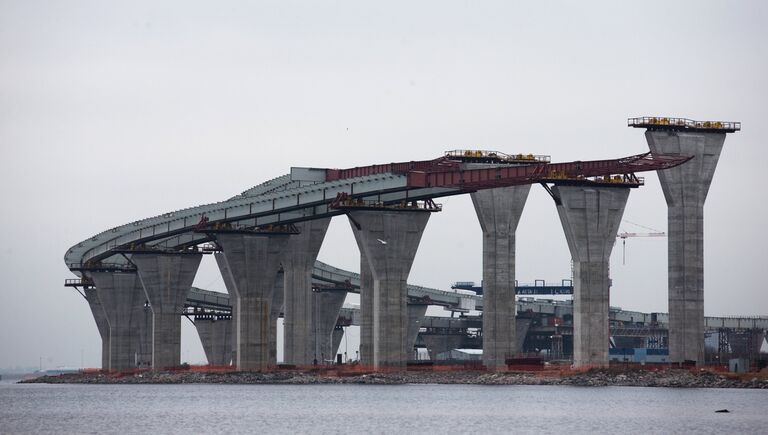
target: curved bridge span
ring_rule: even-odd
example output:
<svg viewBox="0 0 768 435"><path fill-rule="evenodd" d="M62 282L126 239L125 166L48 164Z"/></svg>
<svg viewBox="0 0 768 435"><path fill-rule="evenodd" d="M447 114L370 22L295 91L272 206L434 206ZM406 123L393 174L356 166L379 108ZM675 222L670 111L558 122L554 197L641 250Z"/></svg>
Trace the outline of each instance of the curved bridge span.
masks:
<svg viewBox="0 0 768 435"><path fill-rule="evenodd" d="M265 369L275 364L275 321L282 312L285 317L285 363L304 365L330 355L338 314L348 291L360 291L361 360L374 367L404 367L427 305L441 305L453 311L483 310L483 362L489 369L503 368L516 351L514 256L514 232L531 184L540 183L553 197L569 243L576 271L575 292L607 292L607 260L630 189L644 185L636 173L676 168L694 157L676 152L649 152L619 159L550 163L549 157L477 151L455 151L433 160L384 164L345 169L292 168L290 173L263 183L225 201L175 211L109 229L71 247L65 254L65 263L80 279L68 284L83 287L104 341L104 368L120 369L138 366L165 367L179 365L179 318L190 298L218 298L202 290L189 291L203 254L214 254L231 299L232 327L197 326L202 338L218 345L218 350L205 349L213 363L232 363L243 369ZM442 210L434 198L470 193L483 231L484 296L407 285L407 277L429 214ZM361 252L361 274L354 274L315 261L331 217L347 215ZM591 351L607 342L607 328L587 323L587 329L573 335L588 337L586 342L574 342L574 361L578 364L607 363L607 352ZM152 317L151 327L136 324L147 307ZM574 315L581 312L580 300L576 298ZM598 227L583 224L600 221Z"/></svg>

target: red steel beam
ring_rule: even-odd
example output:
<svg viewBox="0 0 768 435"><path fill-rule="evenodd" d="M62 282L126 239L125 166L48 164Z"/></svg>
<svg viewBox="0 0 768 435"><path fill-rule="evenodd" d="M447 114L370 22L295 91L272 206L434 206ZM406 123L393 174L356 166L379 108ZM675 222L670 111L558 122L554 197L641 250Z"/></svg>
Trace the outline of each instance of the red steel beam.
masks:
<svg viewBox="0 0 768 435"><path fill-rule="evenodd" d="M407 172L408 187L415 188L447 187L471 190L536 183L553 178L552 174L557 174L566 179L576 179L599 176L612 175L667 169L684 163L692 158L691 156L656 154L650 152L614 160L578 161L562 163L540 163L528 165L515 165L478 169L461 169L457 167L447 170L443 168L437 171L414 170Z"/></svg>

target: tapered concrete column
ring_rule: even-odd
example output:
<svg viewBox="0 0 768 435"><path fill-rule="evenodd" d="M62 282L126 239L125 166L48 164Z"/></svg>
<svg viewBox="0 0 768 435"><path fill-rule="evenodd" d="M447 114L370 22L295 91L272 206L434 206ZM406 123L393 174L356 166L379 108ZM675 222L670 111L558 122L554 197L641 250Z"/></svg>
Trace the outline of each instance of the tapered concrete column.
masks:
<svg viewBox="0 0 768 435"><path fill-rule="evenodd" d="M557 209L566 237L573 262L574 275L573 316L574 366L608 366L609 330L609 260L629 193L629 187L608 187L556 186L551 189L554 196L560 199Z"/></svg>
<svg viewBox="0 0 768 435"><path fill-rule="evenodd" d="M103 308L98 298L96 289L86 287L84 290L85 296L95 321L102 343L101 369L109 369L110 344L109 329L109 325Z"/></svg>
<svg viewBox="0 0 768 435"><path fill-rule="evenodd" d="M270 364L270 337L271 309L276 277L279 269L283 251L288 240L288 235L256 233L219 233L216 238L223 251L231 277L237 300L237 313L236 328L237 342L236 367L246 370L266 370Z"/></svg>
<svg viewBox="0 0 768 435"><path fill-rule="evenodd" d="M407 304L407 279L424 229L429 219L429 212L417 211L355 211L349 213L350 218L360 250L365 252L374 281L373 291L373 368L405 368L408 357L407 342L408 317ZM358 231L356 225L361 225Z"/></svg>
<svg viewBox="0 0 768 435"><path fill-rule="evenodd" d="M330 218L324 218L295 224L301 233L295 235L291 235L284 253L283 263L285 292L284 333L284 361L289 364L304 365L312 363L314 357L316 340L312 323L313 310L312 271L330 222Z"/></svg>
<svg viewBox="0 0 768 435"><path fill-rule="evenodd" d="M677 154L695 157L683 165L669 169L657 171L668 207L668 263L669 343L670 361L677 362L692 360L704 364L704 263L703 208L725 139L725 133L646 131L646 137L650 150L656 153Z"/></svg>
<svg viewBox="0 0 768 435"><path fill-rule="evenodd" d="M506 370L506 359L513 356L516 350L515 317L516 313L515 298L515 234L531 185L516 186L483 190L470 194L483 234L483 301L483 363L488 370Z"/></svg>
<svg viewBox="0 0 768 435"><path fill-rule="evenodd" d="M270 313L269 347L270 363L271 367L277 365L277 323L281 312L284 312L284 299L285 295L284 286L284 273L280 270L276 275L271 304Z"/></svg>
<svg viewBox="0 0 768 435"><path fill-rule="evenodd" d="M146 296L149 302L153 318L152 349L152 368L159 369L177 366L181 363L180 345L181 337L181 314L203 254L184 253L168 254L147 254L133 254L131 260L135 264Z"/></svg>
<svg viewBox="0 0 768 435"><path fill-rule="evenodd" d="M344 330L342 326L335 326L332 335L332 340L331 349L335 356L335 354L339 353L340 349L340 345L342 340L344 336Z"/></svg>
<svg viewBox="0 0 768 435"><path fill-rule="evenodd" d="M412 359L415 344L418 337L420 328L428 307L426 304L407 304L408 316L407 347L408 360Z"/></svg>
<svg viewBox="0 0 768 435"><path fill-rule="evenodd" d="M367 257L361 249L360 254L361 261L360 272L360 307L361 313L360 336L360 342L359 346L360 352L360 363L364 365L373 365L373 277ZM353 231L357 240L358 247L360 243L358 233L353 224Z"/></svg>
<svg viewBox="0 0 768 435"><path fill-rule="evenodd" d="M270 311L269 338L269 365L277 365L277 323L280 314L283 310L284 292L284 275L282 271L279 271L276 276ZM232 276L223 253L215 253L215 257L227 290L230 295L230 303L232 307L232 320L231 325L232 329L231 338L231 362L236 365L237 345L237 322L238 308L237 299Z"/></svg>
<svg viewBox="0 0 768 435"><path fill-rule="evenodd" d="M209 364L218 366L229 365L231 361L231 345L232 323L231 319L196 319L194 323L199 336Z"/></svg>
<svg viewBox="0 0 768 435"><path fill-rule="evenodd" d="M136 367L135 338L136 332L132 327L134 323L133 317L136 312L136 307L144 304L143 291L140 281L135 273L93 272L90 275L96 287L96 291L106 316L109 327L110 345L109 370L123 370Z"/></svg>
<svg viewBox="0 0 768 435"><path fill-rule="evenodd" d="M230 334L231 340L231 361L232 365L236 365L237 341L237 321L238 317L237 302L237 298L232 276L223 253L219 252L214 254L214 257L221 274L226 289L228 293L232 311L232 318L230 323L232 330Z"/></svg>
<svg viewBox="0 0 768 435"><path fill-rule="evenodd" d="M312 337L314 338L313 349L313 358L322 363L335 357L337 347L333 347L333 341L332 336L339 317L339 312L347 295L347 291L322 291L320 292L313 292L313 309L312 318L313 330Z"/></svg>

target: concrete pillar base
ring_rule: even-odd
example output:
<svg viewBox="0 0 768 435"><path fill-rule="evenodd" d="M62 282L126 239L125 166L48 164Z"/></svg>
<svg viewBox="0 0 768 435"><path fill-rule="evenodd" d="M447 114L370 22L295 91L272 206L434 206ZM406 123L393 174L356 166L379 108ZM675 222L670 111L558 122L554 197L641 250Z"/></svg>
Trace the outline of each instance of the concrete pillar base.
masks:
<svg viewBox="0 0 768 435"><path fill-rule="evenodd" d="M312 270L329 225L331 218L324 218L296 224L300 234L290 236L283 258L285 298L284 325L284 361L289 364L307 365L312 363L316 353L316 339L312 316L316 314L313 304L315 300L312 289Z"/></svg>
<svg viewBox="0 0 768 435"><path fill-rule="evenodd" d="M195 319L195 325L209 364L219 366L229 365L231 361L231 345L232 321L229 319Z"/></svg>
<svg viewBox="0 0 768 435"><path fill-rule="evenodd" d="M344 302L347 292L345 291L329 291L325 292L314 292L313 296L313 303L314 307L312 319L314 344L313 349L313 360L315 357L318 361L327 362L330 360L334 360L338 346L334 346L332 337L338 320L339 312Z"/></svg>
<svg viewBox="0 0 768 435"><path fill-rule="evenodd" d="M373 290L373 277L367 257L362 249L360 252L361 261L360 272L360 307L361 313L359 357L361 364L368 366L373 366Z"/></svg>
<svg viewBox="0 0 768 435"><path fill-rule="evenodd" d="M109 369L110 346L109 327L104 310L98 298L96 288L85 288L84 292L96 324L102 343L101 368L105 370Z"/></svg>
<svg viewBox="0 0 768 435"><path fill-rule="evenodd" d="M356 210L349 213L354 233L360 250L365 253L373 278L373 357L372 364L374 368L405 368L408 359L407 338L408 318L407 305L407 279L424 229L429 219L429 212L415 211L360 211Z"/></svg>
<svg viewBox="0 0 768 435"><path fill-rule="evenodd" d="M344 337L344 329L339 326L333 328L332 339L331 349L334 354L342 353L346 354L346 351L343 351L340 347L341 342ZM345 355L348 360L349 355Z"/></svg>
<svg viewBox="0 0 768 435"><path fill-rule="evenodd" d="M524 185L483 190L470 194L483 232L483 297L484 303L483 318L483 365L490 370L507 370L506 359L513 356L516 350L516 334L515 317L516 313L515 292L515 234L531 185Z"/></svg>
<svg viewBox="0 0 768 435"><path fill-rule="evenodd" d="M568 186L568 184L551 188L554 196L560 199L557 209L563 227L574 264L574 295L573 300L574 336L574 366L608 366L609 330L609 260L629 194L629 187Z"/></svg>
<svg viewBox="0 0 768 435"><path fill-rule="evenodd" d="M232 314L230 323L232 330L230 334L231 340L231 355L230 359L232 365L236 365L237 343L237 320L238 316L237 301L237 297L232 276L223 253L219 252L214 254L214 257L223 279L229 298L232 309Z"/></svg>
<svg viewBox="0 0 768 435"><path fill-rule="evenodd" d="M246 234L240 233L220 233L215 237L222 248L237 300L236 338L237 342L236 365L241 370L266 370L271 366L270 353L272 306L276 280L285 246L288 240L288 235L257 233Z"/></svg>
<svg viewBox="0 0 768 435"><path fill-rule="evenodd" d="M269 341L269 362L270 366L277 366L277 324L280 314L284 312L284 301L285 297L284 284L284 274L280 270L276 276L270 310Z"/></svg>
<svg viewBox="0 0 768 435"><path fill-rule="evenodd" d="M414 356L414 347L418 337L420 328L428 307L426 304L407 304L408 316L407 345L408 360L416 359Z"/></svg>
<svg viewBox="0 0 768 435"><path fill-rule="evenodd" d="M180 342L181 338L181 314L203 254L183 253L170 254L166 253L155 253L147 254L133 254L131 260L135 264L146 296L149 302L153 318L152 339L152 366L155 370L178 366L181 362Z"/></svg>
<svg viewBox="0 0 768 435"><path fill-rule="evenodd" d="M96 292L103 308L109 327L110 341L109 362L108 369L113 370L123 370L136 367L136 337L138 330L134 328L136 321L132 318L137 312L137 307L143 307L144 297L140 281L135 273L92 272L90 275L96 287Z"/></svg>

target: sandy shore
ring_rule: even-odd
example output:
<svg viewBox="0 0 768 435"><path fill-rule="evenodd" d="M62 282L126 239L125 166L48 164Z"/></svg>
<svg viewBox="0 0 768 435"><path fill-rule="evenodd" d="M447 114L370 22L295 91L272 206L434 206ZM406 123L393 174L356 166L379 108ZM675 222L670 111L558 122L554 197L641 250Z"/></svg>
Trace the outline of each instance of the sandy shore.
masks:
<svg viewBox="0 0 768 435"><path fill-rule="evenodd" d="M671 369L658 371L605 369L595 369L584 372L567 374L526 372L492 373L477 371L412 371L396 373L369 373L365 374L329 372L324 373L296 371L281 371L264 373L254 372L215 372L195 371L147 372L128 374L110 374L96 373L47 376L21 381L25 383L121 384L332 384L466 384L489 385L560 385L583 386L624 386L702 388L751 388L768 389L768 376L761 374L731 375L704 371L675 370Z"/></svg>

